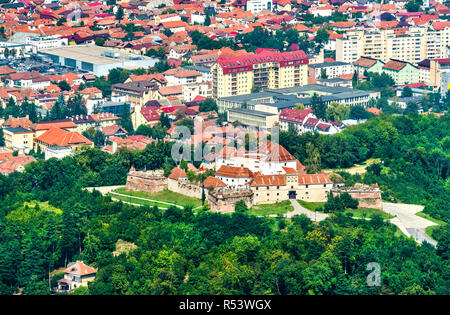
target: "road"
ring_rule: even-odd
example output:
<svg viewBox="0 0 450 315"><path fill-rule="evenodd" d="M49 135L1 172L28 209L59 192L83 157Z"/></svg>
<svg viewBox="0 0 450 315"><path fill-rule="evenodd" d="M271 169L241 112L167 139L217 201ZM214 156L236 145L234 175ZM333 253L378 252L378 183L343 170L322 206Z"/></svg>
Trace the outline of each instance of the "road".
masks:
<svg viewBox="0 0 450 315"><path fill-rule="evenodd" d="M294 207L294 211L289 212L285 214L284 213L284 217L289 218L293 217L295 215L299 215L304 214L313 221L319 222L327 218L328 214L323 213L319 212L315 212L307 209L300 205L297 200L293 199L291 199L291 203Z"/></svg>
<svg viewBox="0 0 450 315"><path fill-rule="evenodd" d="M423 218L416 215L416 213L423 210L423 206L417 205L386 203L383 202L383 211L394 216L389 222L395 225L408 237L413 236L417 243L421 243L425 241L436 247L436 242L425 233L425 227L436 225L438 224ZM295 215L299 215L304 214L313 221L319 222L327 218L329 214L326 214L309 210L300 205L297 200L290 200L295 210L285 214L284 217L289 218L293 217ZM354 219L360 219L359 217Z"/></svg>
<svg viewBox="0 0 450 315"><path fill-rule="evenodd" d="M428 236L425 232L425 228L429 226L438 225L433 222L416 215L416 213L422 211L424 207L419 205L398 204L394 203L389 203L383 202L383 211L392 215L396 217L389 220L391 223L396 225L405 235L409 236L413 236L416 241L420 243L426 241L436 247L436 242Z"/></svg>

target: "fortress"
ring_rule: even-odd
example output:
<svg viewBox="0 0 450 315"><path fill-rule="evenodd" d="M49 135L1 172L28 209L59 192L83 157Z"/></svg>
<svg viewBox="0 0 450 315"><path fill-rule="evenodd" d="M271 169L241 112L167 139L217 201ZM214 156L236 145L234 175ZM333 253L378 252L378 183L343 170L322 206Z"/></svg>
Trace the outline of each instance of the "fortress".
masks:
<svg viewBox="0 0 450 315"><path fill-rule="evenodd" d="M205 199L213 212L234 212L234 204L241 199L250 207L257 204L269 204L291 199L299 199L311 202L322 202L327 200L327 195L330 191L344 185L339 176L333 181L328 174L323 172L315 174L307 174L305 167L284 148L278 144L269 142L262 144L254 151L247 151L243 148L225 147L215 156L215 176L208 177L203 183L193 183L188 180L186 172L179 167L175 167L169 176L165 177L162 170L142 172L131 169L127 178L126 190L133 190L155 192L167 189L190 197L201 198L203 189L205 193Z"/></svg>

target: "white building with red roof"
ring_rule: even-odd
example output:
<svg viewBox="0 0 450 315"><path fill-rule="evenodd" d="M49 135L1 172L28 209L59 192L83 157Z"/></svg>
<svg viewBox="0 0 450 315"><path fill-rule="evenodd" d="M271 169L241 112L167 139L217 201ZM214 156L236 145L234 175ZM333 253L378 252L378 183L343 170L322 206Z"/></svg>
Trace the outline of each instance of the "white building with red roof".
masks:
<svg viewBox="0 0 450 315"><path fill-rule="evenodd" d="M79 287L88 286L88 283L94 281L97 271L98 270L87 265L82 261L77 261L74 263L70 263L64 271L64 278L58 281L57 292L70 292Z"/></svg>

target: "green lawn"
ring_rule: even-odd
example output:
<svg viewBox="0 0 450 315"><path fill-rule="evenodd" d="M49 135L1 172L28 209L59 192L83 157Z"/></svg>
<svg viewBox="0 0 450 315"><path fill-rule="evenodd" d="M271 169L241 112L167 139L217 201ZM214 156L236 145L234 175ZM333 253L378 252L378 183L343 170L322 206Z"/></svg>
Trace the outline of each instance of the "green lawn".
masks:
<svg viewBox="0 0 450 315"><path fill-rule="evenodd" d="M285 200L287 201L283 201L271 204L262 204L256 205L249 209L248 214L257 215L257 216L278 215L282 215L286 213L294 210L289 200Z"/></svg>
<svg viewBox="0 0 450 315"><path fill-rule="evenodd" d="M309 202L302 200L297 200L300 205L309 210L314 211L318 208L319 208L325 204L325 202Z"/></svg>
<svg viewBox="0 0 450 315"><path fill-rule="evenodd" d="M356 209L347 209L344 213L344 214L349 213L353 213L353 216L359 218L369 218L373 215L376 214L380 215L383 219L389 219L393 218L393 216L387 213L377 209L369 208L358 208Z"/></svg>
<svg viewBox="0 0 450 315"><path fill-rule="evenodd" d="M201 206L201 199L190 197L180 194L168 190L164 190L159 192L153 193L138 191L127 191L125 187L122 187L115 190L115 192L122 194L143 198L159 201L166 202L182 206L191 206L196 207ZM165 206L168 207L168 205Z"/></svg>
<svg viewBox="0 0 450 315"><path fill-rule="evenodd" d="M367 217L365 218L369 218L374 214L379 214L384 219L389 219L394 217L382 211L377 209L367 208L358 208L356 209L348 209L344 211L344 214L351 212L351 214L352 212L354 217L362 218ZM320 208L326 203L324 202L309 202L302 200L297 200L301 206L302 205L305 208L312 211L318 210Z"/></svg>
<svg viewBox="0 0 450 315"><path fill-rule="evenodd" d="M446 222L438 219L436 219L425 213L421 211L421 212L416 213L416 215L433 222L439 225L429 226L426 229L425 227L425 232L429 237L433 238L432 235L433 230L439 228L439 227L447 224Z"/></svg>

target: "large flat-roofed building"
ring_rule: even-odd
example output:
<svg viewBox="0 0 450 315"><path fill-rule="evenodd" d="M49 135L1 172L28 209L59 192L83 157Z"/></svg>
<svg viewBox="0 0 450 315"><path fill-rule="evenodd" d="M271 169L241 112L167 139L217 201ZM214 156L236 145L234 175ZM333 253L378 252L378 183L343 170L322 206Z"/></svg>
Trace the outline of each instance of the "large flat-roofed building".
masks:
<svg viewBox="0 0 450 315"><path fill-rule="evenodd" d="M234 96L225 97L217 99L217 103L219 112L225 112L231 109L238 108L246 108L250 110L262 111L269 113L279 113L286 108L294 108L296 104L301 103L307 107L310 105L311 99L314 93L320 96L327 106L332 102L337 102L351 106L360 105L365 107L371 98L378 99L381 93L374 91L366 91L344 87L333 87L316 84L302 86L278 89L267 89L263 92Z"/></svg>
<svg viewBox="0 0 450 315"><path fill-rule="evenodd" d="M49 60L53 63L73 68L74 69L87 71L99 76L108 75L109 70L116 68L130 68L143 67L145 68L154 66L158 59L145 56L132 54L125 51L121 51L106 47L87 45L79 45L75 46L71 46L46 49L39 51L38 54L45 59Z"/></svg>

